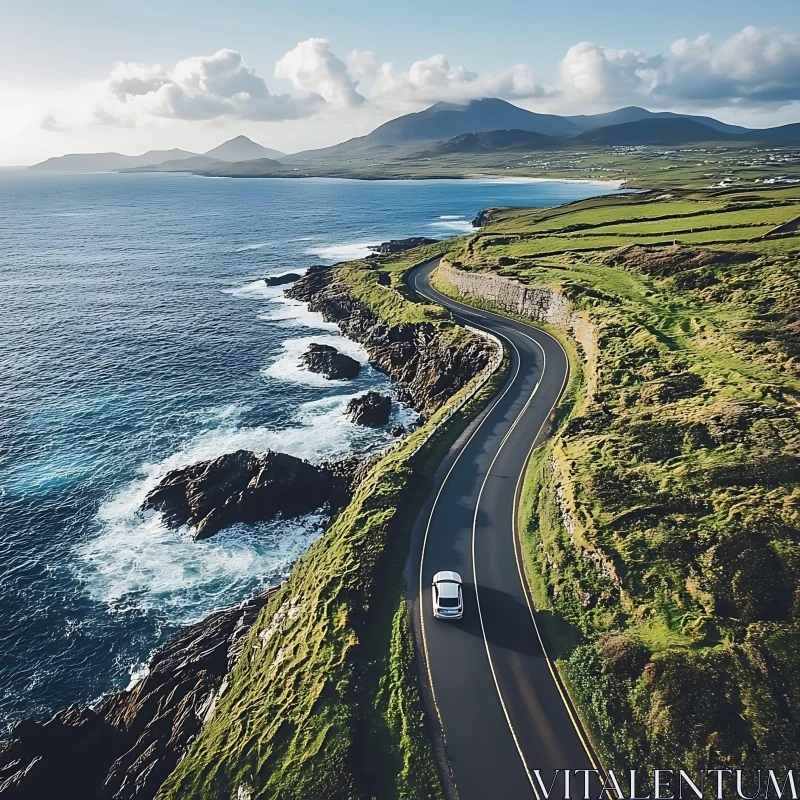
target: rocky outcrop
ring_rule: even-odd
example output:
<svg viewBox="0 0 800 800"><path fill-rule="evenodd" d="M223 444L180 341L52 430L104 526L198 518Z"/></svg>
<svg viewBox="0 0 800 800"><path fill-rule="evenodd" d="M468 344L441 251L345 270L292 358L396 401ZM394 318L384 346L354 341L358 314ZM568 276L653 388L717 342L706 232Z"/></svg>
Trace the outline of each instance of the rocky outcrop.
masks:
<svg viewBox="0 0 800 800"><path fill-rule="evenodd" d="M475 218L471 221L471 225L476 228L479 228L485 225L490 220L491 216L491 209L485 209L478 213Z"/></svg>
<svg viewBox="0 0 800 800"><path fill-rule="evenodd" d="M359 362L348 356L341 353L332 346L312 343L306 352L301 357L301 363L310 371L321 375L332 380L340 380L353 379L359 374L360 368Z"/></svg>
<svg viewBox="0 0 800 800"><path fill-rule="evenodd" d="M195 539L204 539L235 523L252 523L269 519L279 514L289 518L306 514L322 507L337 508L345 503L349 497L347 481L326 467L319 467L296 457L271 451L261 454L241 450L171 471L145 499L141 510L154 510L162 513L166 522L177 527L188 525L193 528Z"/></svg>
<svg viewBox="0 0 800 800"><path fill-rule="evenodd" d="M392 402L390 397L374 391L370 391L365 394L350 400L347 406L346 414L354 423L374 427L379 427L387 424L391 414Z"/></svg>
<svg viewBox="0 0 800 800"><path fill-rule="evenodd" d="M389 325L364 304L354 298L347 285L334 268L311 272L286 291L287 296L307 302L311 310L321 313L326 320L336 322L343 334L365 346L374 367L388 374L395 380L397 397L400 401L412 406L427 418L488 365L491 355L491 344L477 336L456 346L433 323L411 323L394 326Z"/></svg>
<svg viewBox="0 0 800 800"><path fill-rule="evenodd" d="M290 273L292 272L279 275L266 277L264 280L267 286L277 286L292 283L298 280L303 276L299 273Z"/></svg>
<svg viewBox="0 0 800 800"><path fill-rule="evenodd" d="M436 244L438 240L424 237L410 237L405 239L391 240L369 248L375 256L382 255L389 255L399 253L417 247Z"/></svg>
<svg viewBox="0 0 800 800"><path fill-rule="evenodd" d="M244 637L266 601L267 592L235 608L218 612L187 628L166 643L153 657L146 677L129 690L113 694L94 708L68 708L45 722L24 721L15 726L8 741L0 743L0 799L5 800L150 800L185 753L204 722L211 716L217 699L226 689L225 677L240 653Z"/></svg>

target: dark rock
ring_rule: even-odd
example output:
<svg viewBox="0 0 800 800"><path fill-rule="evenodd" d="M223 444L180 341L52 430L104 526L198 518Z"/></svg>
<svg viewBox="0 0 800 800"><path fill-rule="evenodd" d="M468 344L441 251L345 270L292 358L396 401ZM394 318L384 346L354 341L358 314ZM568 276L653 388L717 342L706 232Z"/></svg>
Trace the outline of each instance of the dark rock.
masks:
<svg viewBox="0 0 800 800"><path fill-rule="evenodd" d="M414 323L390 327L373 312L352 297L346 284L338 279L336 268L310 272L287 291L287 296L307 302L311 310L321 313L326 320L336 322L343 334L365 346L374 367L388 374L396 381L397 395L401 401L413 406L425 417L430 416L454 394L485 368L490 358L491 345L476 336L467 346L453 346L432 323Z"/></svg>
<svg viewBox="0 0 800 800"><path fill-rule="evenodd" d="M131 689L110 696L95 708L72 708L59 712L46 722L25 721L18 724L7 741L0 743L0 796L5 800L151 800L185 753L204 722L213 712L215 701L224 688L224 679L241 651L245 635L265 603L269 593L265 593L235 608L223 610L184 630L165 644L152 659L148 675Z"/></svg>
<svg viewBox="0 0 800 800"><path fill-rule="evenodd" d="M485 209L478 213L475 218L471 221L471 225L476 228L479 228L486 224L491 218L491 209Z"/></svg>
<svg viewBox="0 0 800 800"><path fill-rule="evenodd" d="M365 394L352 399L347 405L346 414L354 423L374 427L379 427L388 423L391 414L392 402L390 397L370 390Z"/></svg>
<svg viewBox="0 0 800 800"><path fill-rule="evenodd" d="M301 363L312 372L320 374L329 379L351 379L356 377L360 370L359 362L328 345L312 343L305 354L301 358Z"/></svg>
<svg viewBox="0 0 800 800"><path fill-rule="evenodd" d="M147 494L141 510L152 509L161 512L168 523L175 526L188 525L194 528L194 539L204 539L235 523L252 523L269 519L279 514L289 518L305 514L325 506L335 509L346 502L348 495L347 482L330 471L290 455L268 451L262 455L241 450L169 472L157 487Z"/></svg>
<svg viewBox="0 0 800 800"><path fill-rule="evenodd" d="M351 492L360 481L359 472L366 459L366 456L353 455L345 458L334 461L326 461L320 462L319 467L328 471L333 475L344 480Z"/></svg>
<svg viewBox="0 0 800 800"><path fill-rule="evenodd" d="M275 286L293 283L300 279L302 275L298 273L290 273L292 272L279 275L266 277L264 280L267 286Z"/></svg>
<svg viewBox="0 0 800 800"><path fill-rule="evenodd" d="M424 237L410 237L405 239L391 240L369 248L376 255L389 255L402 252L417 247L436 244L437 240Z"/></svg>
<svg viewBox="0 0 800 800"><path fill-rule="evenodd" d="M114 728L92 709L72 707L60 712L44 723L24 721L14 727L10 740L0 744L0 795L3 799L32 800L55 797L71 800L84 800L89 797L101 797L99 790L114 759L130 746L131 742L125 731Z"/></svg>
<svg viewBox="0 0 800 800"><path fill-rule="evenodd" d="M403 425L394 425L390 430L390 435L396 438L402 437L408 433L408 429Z"/></svg>

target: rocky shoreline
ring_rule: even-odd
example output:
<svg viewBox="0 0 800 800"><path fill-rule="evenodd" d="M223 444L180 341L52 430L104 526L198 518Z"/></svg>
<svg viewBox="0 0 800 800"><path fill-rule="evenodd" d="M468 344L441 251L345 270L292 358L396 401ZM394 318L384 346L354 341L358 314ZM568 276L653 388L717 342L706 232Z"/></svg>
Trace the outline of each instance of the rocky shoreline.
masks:
<svg viewBox="0 0 800 800"><path fill-rule="evenodd" d="M188 750L203 725L213 717L216 701L227 688L227 677L240 654L246 634L266 602L271 589L234 608L219 611L179 632L153 655L147 676L129 690L111 694L94 707L69 707L43 722L25 720L14 727L8 740L0 743L0 797L4 800L41 800L50 796L68 800L151 800ZM356 458L316 466L280 453L255 454L241 451L172 472L149 496L145 506L166 514L173 524L193 524L200 539L233 522L263 518L264 502L275 502L275 513L300 513L312 501L333 511L342 505L370 465ZM373 366L392 376L399 398L428 418L487 365L491 356L485 343L478 339L456 347L430 322L390 326L356 298L334 268L315 268L286 291L287 296L307 302L310 309L337 323L343 334L365 346ZM364 395L350 412L365 424L382 423L390 397ZM302 502L286 480L285 459L292 459L290 473L319 483L320 492Z"/></svg>
<svg viewBox="0 0 800 800"><path fill-rule="evenodd" d="M194 540L206 539L223 529L237 523L253 523L268 520L280 514L285 519L307 514L324 507L331 513L346 503L350 496L351 472L349 461L319 466L284 453L268 451L258 454L243 449L215 458L171 471L146 497L141 510L160 512L167 523L174 527L191 526Z"/></svg>
<svg viewBox="0 0 800 800"><path fill-rule="evenodd" d="M346 283L338 274L336 266L312 270L285 292L287 297L308 303L310 310L321 313L326 321L336 323L343 335L359 343L366 349L373 367L387 374L394 380L398 399L414 408L425 418L429 417L489 363L489 349L482 340L477 339L463 347L453 347L436 327L429 323L411 323L391 327L364 304L355 299Z"/></svg>
<svg viewBox="0 0 800 800"><path fill-rule="evenodd" d="M204 723L213 716L216 700L226 689L225 677L240 655L246 635L269 596L269 590L233 608L215 612L200 622L186 627L157 651L150 663L148 674L131 689L109 695L95 708L69 707L45 722L25 721L16 724L9 740L0 743L0 795L6 800L41 800L56 798L63 800L150 800L183 756Z"/></svg>

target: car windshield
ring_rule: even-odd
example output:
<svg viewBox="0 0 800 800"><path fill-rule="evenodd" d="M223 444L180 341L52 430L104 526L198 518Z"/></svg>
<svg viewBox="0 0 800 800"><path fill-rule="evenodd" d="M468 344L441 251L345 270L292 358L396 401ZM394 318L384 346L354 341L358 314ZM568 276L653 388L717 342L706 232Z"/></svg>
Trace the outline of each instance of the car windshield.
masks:
<svg viewBox="0 0 800 800"><path fill-rule="evenodd" d="M447 608L454 608L458 607L459 603L458 598L454 598L440 597L439 602L440 607Z"/></svg>

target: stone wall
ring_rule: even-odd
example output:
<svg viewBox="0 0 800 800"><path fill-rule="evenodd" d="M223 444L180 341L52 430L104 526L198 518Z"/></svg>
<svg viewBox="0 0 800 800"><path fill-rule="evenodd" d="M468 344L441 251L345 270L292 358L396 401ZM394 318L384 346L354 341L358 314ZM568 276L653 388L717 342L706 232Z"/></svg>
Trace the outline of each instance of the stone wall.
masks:
<svg viewBox="0 0 800 800"><path fill-rule="evenodd" d="M443 259L437 269L437 277L451 286L463 297L472 297L491 302L503 309L538 322L568 326L582 349L586 364L587 395L591 398L596 388L597 350L596 325L585 314L572 312L566 297L555 288L527 286L514 279L488 273L470 272L458 269Z"/></svg>
<svg viewBox="0 0 800 800"><path fill-rule="evenodd" d="M537 321L555 324L569 324L570 312L568 301L562 294L551 288L526 286L513 279L487 273L466 272L455 268L443 259L438 269L438 277L452 285L461 295L478 297L495 303L502 308Z"/></svg>

